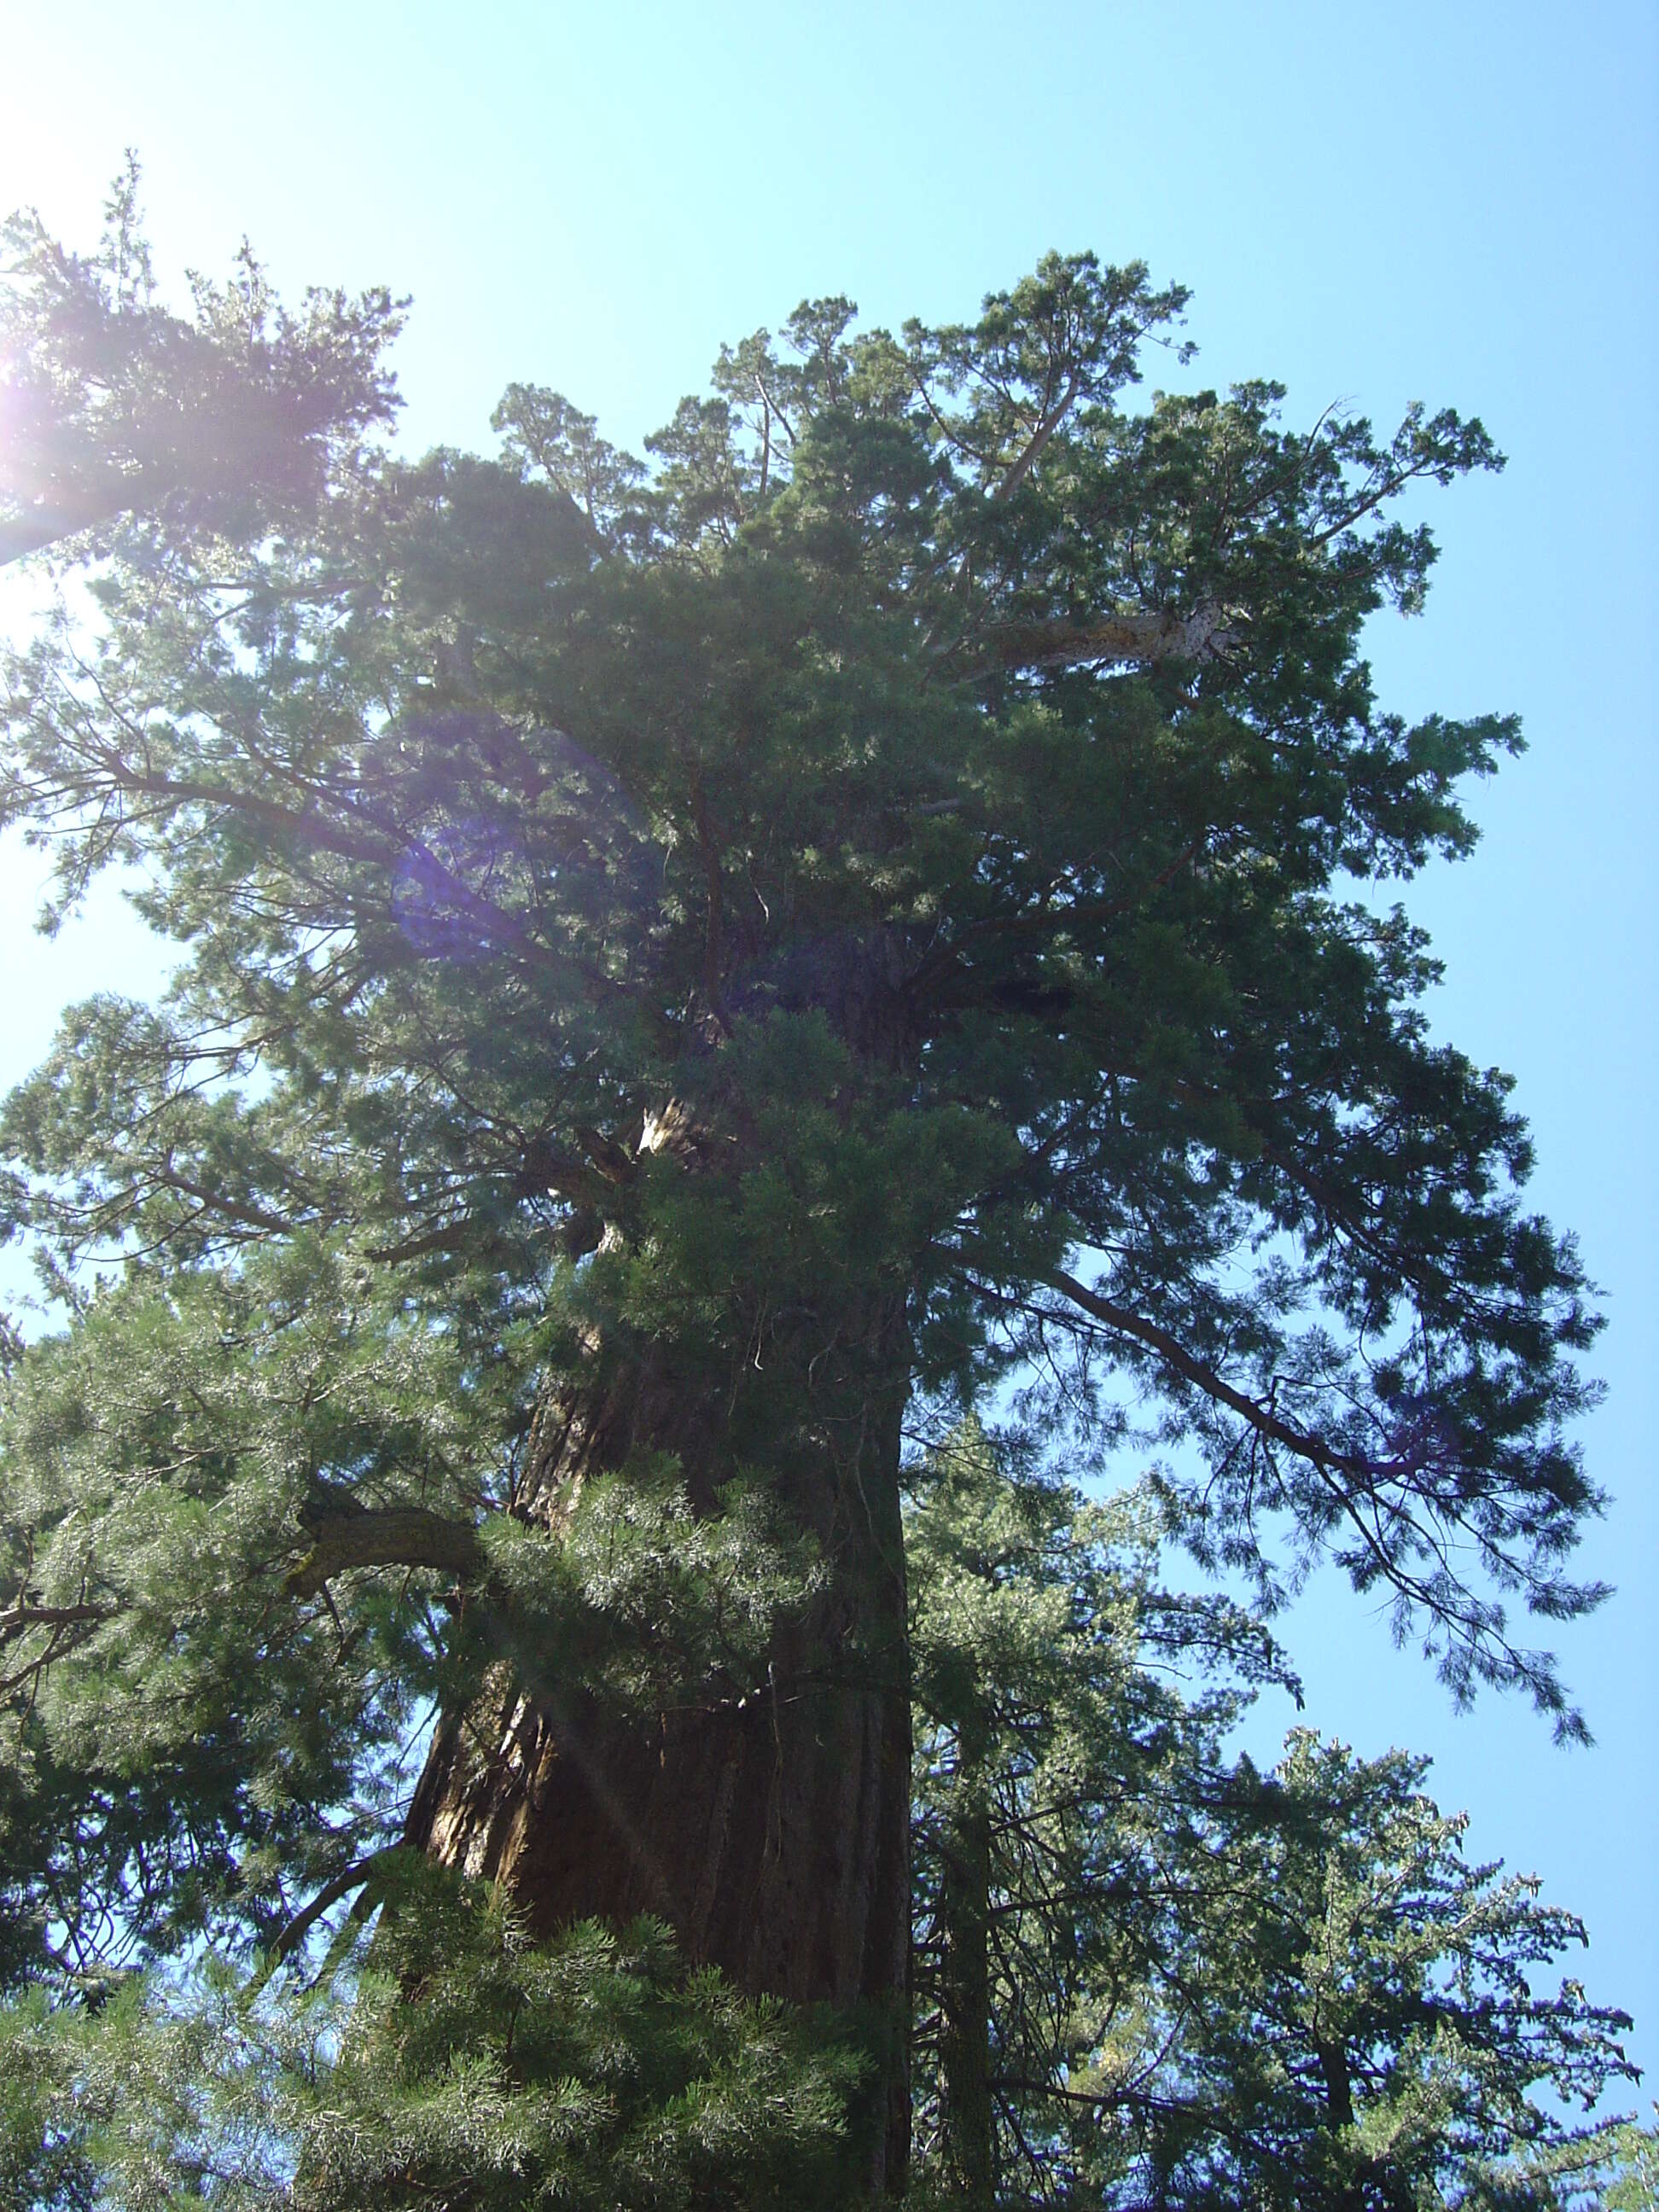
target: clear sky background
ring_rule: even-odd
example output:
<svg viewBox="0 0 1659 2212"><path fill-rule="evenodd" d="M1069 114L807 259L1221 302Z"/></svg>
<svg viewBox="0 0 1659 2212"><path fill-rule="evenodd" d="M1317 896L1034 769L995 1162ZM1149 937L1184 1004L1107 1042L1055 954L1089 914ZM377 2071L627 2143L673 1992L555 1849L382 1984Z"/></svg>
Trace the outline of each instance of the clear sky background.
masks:
<svg viewBox="0 0 1659 2212"><path fill-rule="evenodd" d="M1297 421L1343 401L1389 422L1414 398L1479 412L1511 459L1508 471L1425 501L1444 551L1425 618L1379 618L1369 642L1383 702L1407 714L1518 710L1532 750L1474 797L1486 836L1472 862L1432 871L1406 893L1449 965L1431 1011L1437 1032L1514 1074L1540 1143L1535 1202L1578 1233L1612 1316L1598 1362L1610 1390L1583 1440L1615 1504L1581 1555L1620 1595L1560 1641L1599 1747L1560 1753L1528 1709L1486 1697L1471 1717L1453 1716L1429 1670L1345 1589L1316 1587L1285 1626L1316 1724L1370 1753L1398 1742L1434 1754L1436 1796L1471 1811L1470 1853L1530 1871L1590 1923L1589 1991L1638 2014L1634 2050L1659 2089L1659 1719L1656 1095L1659 402L1659 9L1632 0L1456 5L1050 0L678 5L382 4L368 0L155 8L0 0L0 209L33 202L62 235L91 245L104 186L128 143L138 148L160 271L222 270L246 232L283 285L386 283L415 298L400 362L405 443L489 446L488 414L512 378L555 385L633 445L701 382L720 343L780 320L803 295L846 290L875 321L962 319L1051 247L1091 247L1193 285L1194 383L1278 376ZM29 936L30 870L9 848L0 873L7 998L0 1083L38 1060L66 1000L152 978L155 960L111 897L52 945ZM1251 1748L1270 1749L1289 1714L1263 1712Z"/></svg>

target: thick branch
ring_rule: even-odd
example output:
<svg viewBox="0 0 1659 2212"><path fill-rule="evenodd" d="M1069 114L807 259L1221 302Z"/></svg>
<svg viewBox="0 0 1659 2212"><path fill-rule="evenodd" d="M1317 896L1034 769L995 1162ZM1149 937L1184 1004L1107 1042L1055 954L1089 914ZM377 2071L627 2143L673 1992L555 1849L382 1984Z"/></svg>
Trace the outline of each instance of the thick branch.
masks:
<svg viewBox="0 0 1659 2212"><path fill-rule="evenodd" d="M1077 395L1081 378L1074 369L1059 398L1042 418L1025 447L991 495L995 504L1008 500L1028 477L1063 422Z"/></svg>
<svg viewBox="0 0 1659 2212"><path fill-rule="evenodd" d="M303 1599L315 1596L334 1576L355 1568L389 1565L434 1568L464 1577L476 1577L483 1570L484 1556L474 1528L421 1508L394 1508L331 1516L315 1524L313 1547L287 1577L285 1587L290 1595Z"/></svg>
<svg viewBox="0 0 1659 2212"><path fill-rule="evenodd" d="M20 1602L0 1613L0 1642L8 1641L34 1628L101 1623L114 1616L115 1607L86 1602L66 1606L41 1606Z"/></svg>
<svg viewBox="0 0 1659 2212"><path fill-rule="evenodd" d="M96 502L86 501L78 508L62 504L56 506L20 499L5 502L13 510L0 519L0 568L26 557L75 532L111 520L122 510L118 505L106 511Z"/></svg>
<svg viewBox="0 0 1659 2212"><path fill-rule="evenodd" d="M170 1165L158 1173L158 1185L196 1201L204 1209L252 1229L282 1235L292 1234L301 1224L296 1220L236 1199L222 1191L215 1191L176 1171Z"/></svg>
<svg viewBox="0 0 1659 2212"><path fill-rule="evenodd" d="M1228 625L1228 610L1211 602L1183 617L1169 611L1124 612L1084 622L1060 621L1005 626L990 632L981 653L983 664L1011 670L1074 666L1097 661L1156 662L1174 659L1200 663L1221 659L1236 635Z"/></svg>
<svg viewBox="0 0 1659 2212"><path fill-rule="evenodd" d="M113 747L100 746L100 764L112 786L125 796L153 799L163 806L222 806L243 817L292 837L305 845L340 856L381 865L390 865L399 857L398 848L384 838L369 838L340 828L316 811L302 813L246 790L206 780L174 777L135 768Z"/></svg>
<svg viewBox="0 0 1659 2212"><path fill-rule="evenodd" d="M1341 2044L1321 2037L1316 2042L1316 2052L1325 2089L1329 2123L1333 2130L1352 2127L1354 2119L1350 2077L1346 2051ZM1356 2204L1362 2200L1356 2195L1352 2200Z"/></svg>

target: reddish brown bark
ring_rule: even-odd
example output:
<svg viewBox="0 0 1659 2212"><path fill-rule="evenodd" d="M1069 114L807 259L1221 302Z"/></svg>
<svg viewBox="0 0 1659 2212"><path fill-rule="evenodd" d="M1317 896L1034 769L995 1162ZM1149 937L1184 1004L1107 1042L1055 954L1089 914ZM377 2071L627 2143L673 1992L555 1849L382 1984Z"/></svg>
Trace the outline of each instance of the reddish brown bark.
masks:
<svg viewBox="0 0 1659 2212"><path fill-rule="evenodd" d="M848 1332L848 1356L797 1369L806 1413L779 1482L785 1504L816 1535L829 1576L802 1617L781 1620L772 1639L767 1685L742 1700L663 1713L644 1724L578 1698L529 1694L503 1670L491 1693L440 1727L410 1810L408 1838L447 1864L504 1884L538 1933L587 1917L620 1923L643 1911L666 1920L691 1958L717 1966L746 1992L854 2010L883 2048L869 2112L872 2193L896 2186L908 2149L908 2113L902 2037L908 1942L909 1717L904 1581L897 1482L899 1425L908 1380L902 1308L892 1306ZM525 1508L556 1529L587 1475L616 1468L638 1450L676 1452L698 1502L706 1468L722 1466L727 1409L647 1358L595 1401L549 1399L539 1422Z"/></svg>
<svg viewBox="0 0 1659 2212"><path fill-rule="evenodd" d="M866 2112L872 2197L900 2189L908 2147L908 2017L910 1726L906 1598L897 1469L910 1357L903 1290L866 1283L799 1295L796 1318L767 1335L764 1366L745 1349L723 1376L676 1371L674 1344L592 1345L593 1382L550 1395L543 1407L518 1507L556 1531L590 1475L623 1468L637 1453L675 1454L696 1510L708 1510L738 1460L766 1468L780 1504L815 1538L824 1582L805 1611L776 1625L765 1684L744 1696L664 1712L646 1723L508 1680L438 1730L410 1815L408 1838L446 1863L504 1884L538 1933L578 1919L660 1916L695 1960L715 1965L745 1992L848 2010L880 2047ZM823 1012L865 1064L902 1067L910 1052L902 946L879 934L812 941L776 956L749 986L759 1006ZM672 1106L647 1119L641 1150L672 1156L690 1176L733 1176L745 1139L697 1130Z"/></svg>

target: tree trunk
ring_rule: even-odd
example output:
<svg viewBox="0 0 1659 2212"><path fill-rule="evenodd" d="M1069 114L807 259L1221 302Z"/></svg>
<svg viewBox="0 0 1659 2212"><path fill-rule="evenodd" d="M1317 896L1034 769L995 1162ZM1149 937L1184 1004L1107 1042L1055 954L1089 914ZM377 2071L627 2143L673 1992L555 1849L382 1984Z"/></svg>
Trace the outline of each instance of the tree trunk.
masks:
<svg viewBox="0 0 1659 2212"><path fill-rule="evenodd" d="M665 1713L652 1726L604 1711L589 1700L529 1696L515 1683L439 1729L410 1811L408 1838L445 1863L505 1885L538 1934L586 1917L620 1923L641 1912L665 1918L691 1959L715 1965L746 1992L867 2012L866 2027L885 2043L870 2168L878 2190L902 2176L908 2138L908 2088L902 2062L908 1923L909 1719L904 1582L896 1474L904 1370L899 1366L848 1462L827 1451L818 1481L802 1481L793 1502L832 1562L828 1588L774 1633L766 1692L741 1705ZM542 1492L556 1513L588 1474L617 1465L633 1448L684 1451L699 1410L662 1375L640 1376L632 1406L550 1408Z"/></svg>
<svg viewBox="0 0 1659 2212"><path fill-rule="evenodd" d="M764 1374L745 1356L735 1376L677 1372L672 1340L634 1349L620 1365L595 1344L595 1371L611 1379L548 1396L539 1413L519 1508L556 1531L589 1476L620 1468L638 1452L676 1454L696 1510L713 1506L720 1481L763 1436L785 1439L764 1457L783 1507L817 1539L826 1581L802 1612L775 1627L765 1689L756 1697L641 1720L508 1680L438 1729L410 1813L407 1838L444 1863L504 1884L537 1934L580 1918L662 1917L694 1961L714 1964L745 1992L847 2010L877 2048L878 2071L867 2106L872 2196L901 2190L908 2144L908 2013L910 1727L906 1599L897 1467L910 1358L903 1295L866 1289L848 1304L823 1306L783 1344L769 1340Z"/></svg>
<svg viewBox="0 0 1659 2212"><path fill-rule="evenodd" d="M957 1731L957 1770L952 1814L940 1844L942 1870L938 1917L942 1944L939 1980L941 2151L955 2199L978 2212L991 2212L995 2183L990 2043L991 2010L990 1965L991 1842L986 1728L978 1717L961 1723Z"/></svg>
<svg viewBox="0 0 1659 2212"><path fill-rule="evenodd" d="M1315 2047L1325 2089L1328 2127L1333 2136L1346 2138L1355 2122L1346 2050L1341 2043L1322 2038L1316 2039ZM1339 2212L1366 2212L1367 2195L1361 2175L1370 2168L1368 2160L1356 2172L1352 2163L1353 2155L1351 2145L1345 2138L1336 2154L1342 2167L1348 2169L1340 2184Z"/></svg>

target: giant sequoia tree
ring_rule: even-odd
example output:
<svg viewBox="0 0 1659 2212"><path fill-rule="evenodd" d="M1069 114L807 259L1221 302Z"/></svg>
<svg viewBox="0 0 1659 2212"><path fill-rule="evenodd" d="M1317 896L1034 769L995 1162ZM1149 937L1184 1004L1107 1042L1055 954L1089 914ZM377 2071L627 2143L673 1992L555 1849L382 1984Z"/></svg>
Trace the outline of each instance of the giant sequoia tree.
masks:
<svg viewBox="0 0 1659 2212"><path fill-rule="evenodd" d="M5 814L52 842L64 902L112 863L179 962L161 1006L92 1000L6 1109L14 1218L33 1229L72 1322L23 1358L10 1399L0 1633L12 1751L4 1783L7 1966L79 1978L235 1926L290 1948L344 1899L381 1895L393 1844L497 1883L535 1933L649 1914L745 1992L840 2009L884 2059L866 2093L876 2185L902 2161L911 1698L899 1476L909 1437L1018 1369L1074 1433L1108 1433L1139 1402L1200 1471L1177 1497L1194 1546L1274 1589L1287 1560L1324 1551L1435 1647L1452 1691L1518 1682L1569 1730L1576 1719L1514 1614L1570 1615L1592 1599L1563 1565L1594 1494L1565 1437L1593 1327L1572 1250L1518 1203L1529 1152L1504 1082L1425 1035L1424 937L1367 889L1472 842L1457 787L1518 742L1506 719L1405 724L1375 704L1359 639L1373 611L1420 604L1434 549L1395 508L1410 486L1498 464L1479 422L1414 410L1391 436L1339 415L1286 429L1276 386L1133 398L1146 348L1170 344L1184 295L1089 257L1053 258L968 325L855 333L849 302L818 300L732 349L636 462L550 390L509 387L499 458L390 453L392 300L319 295L285 312L251 262L180 319L155 299L127 182L93 259L15 223L3 301L5 545L64 579L64 611L5 665Z"/></svg>

